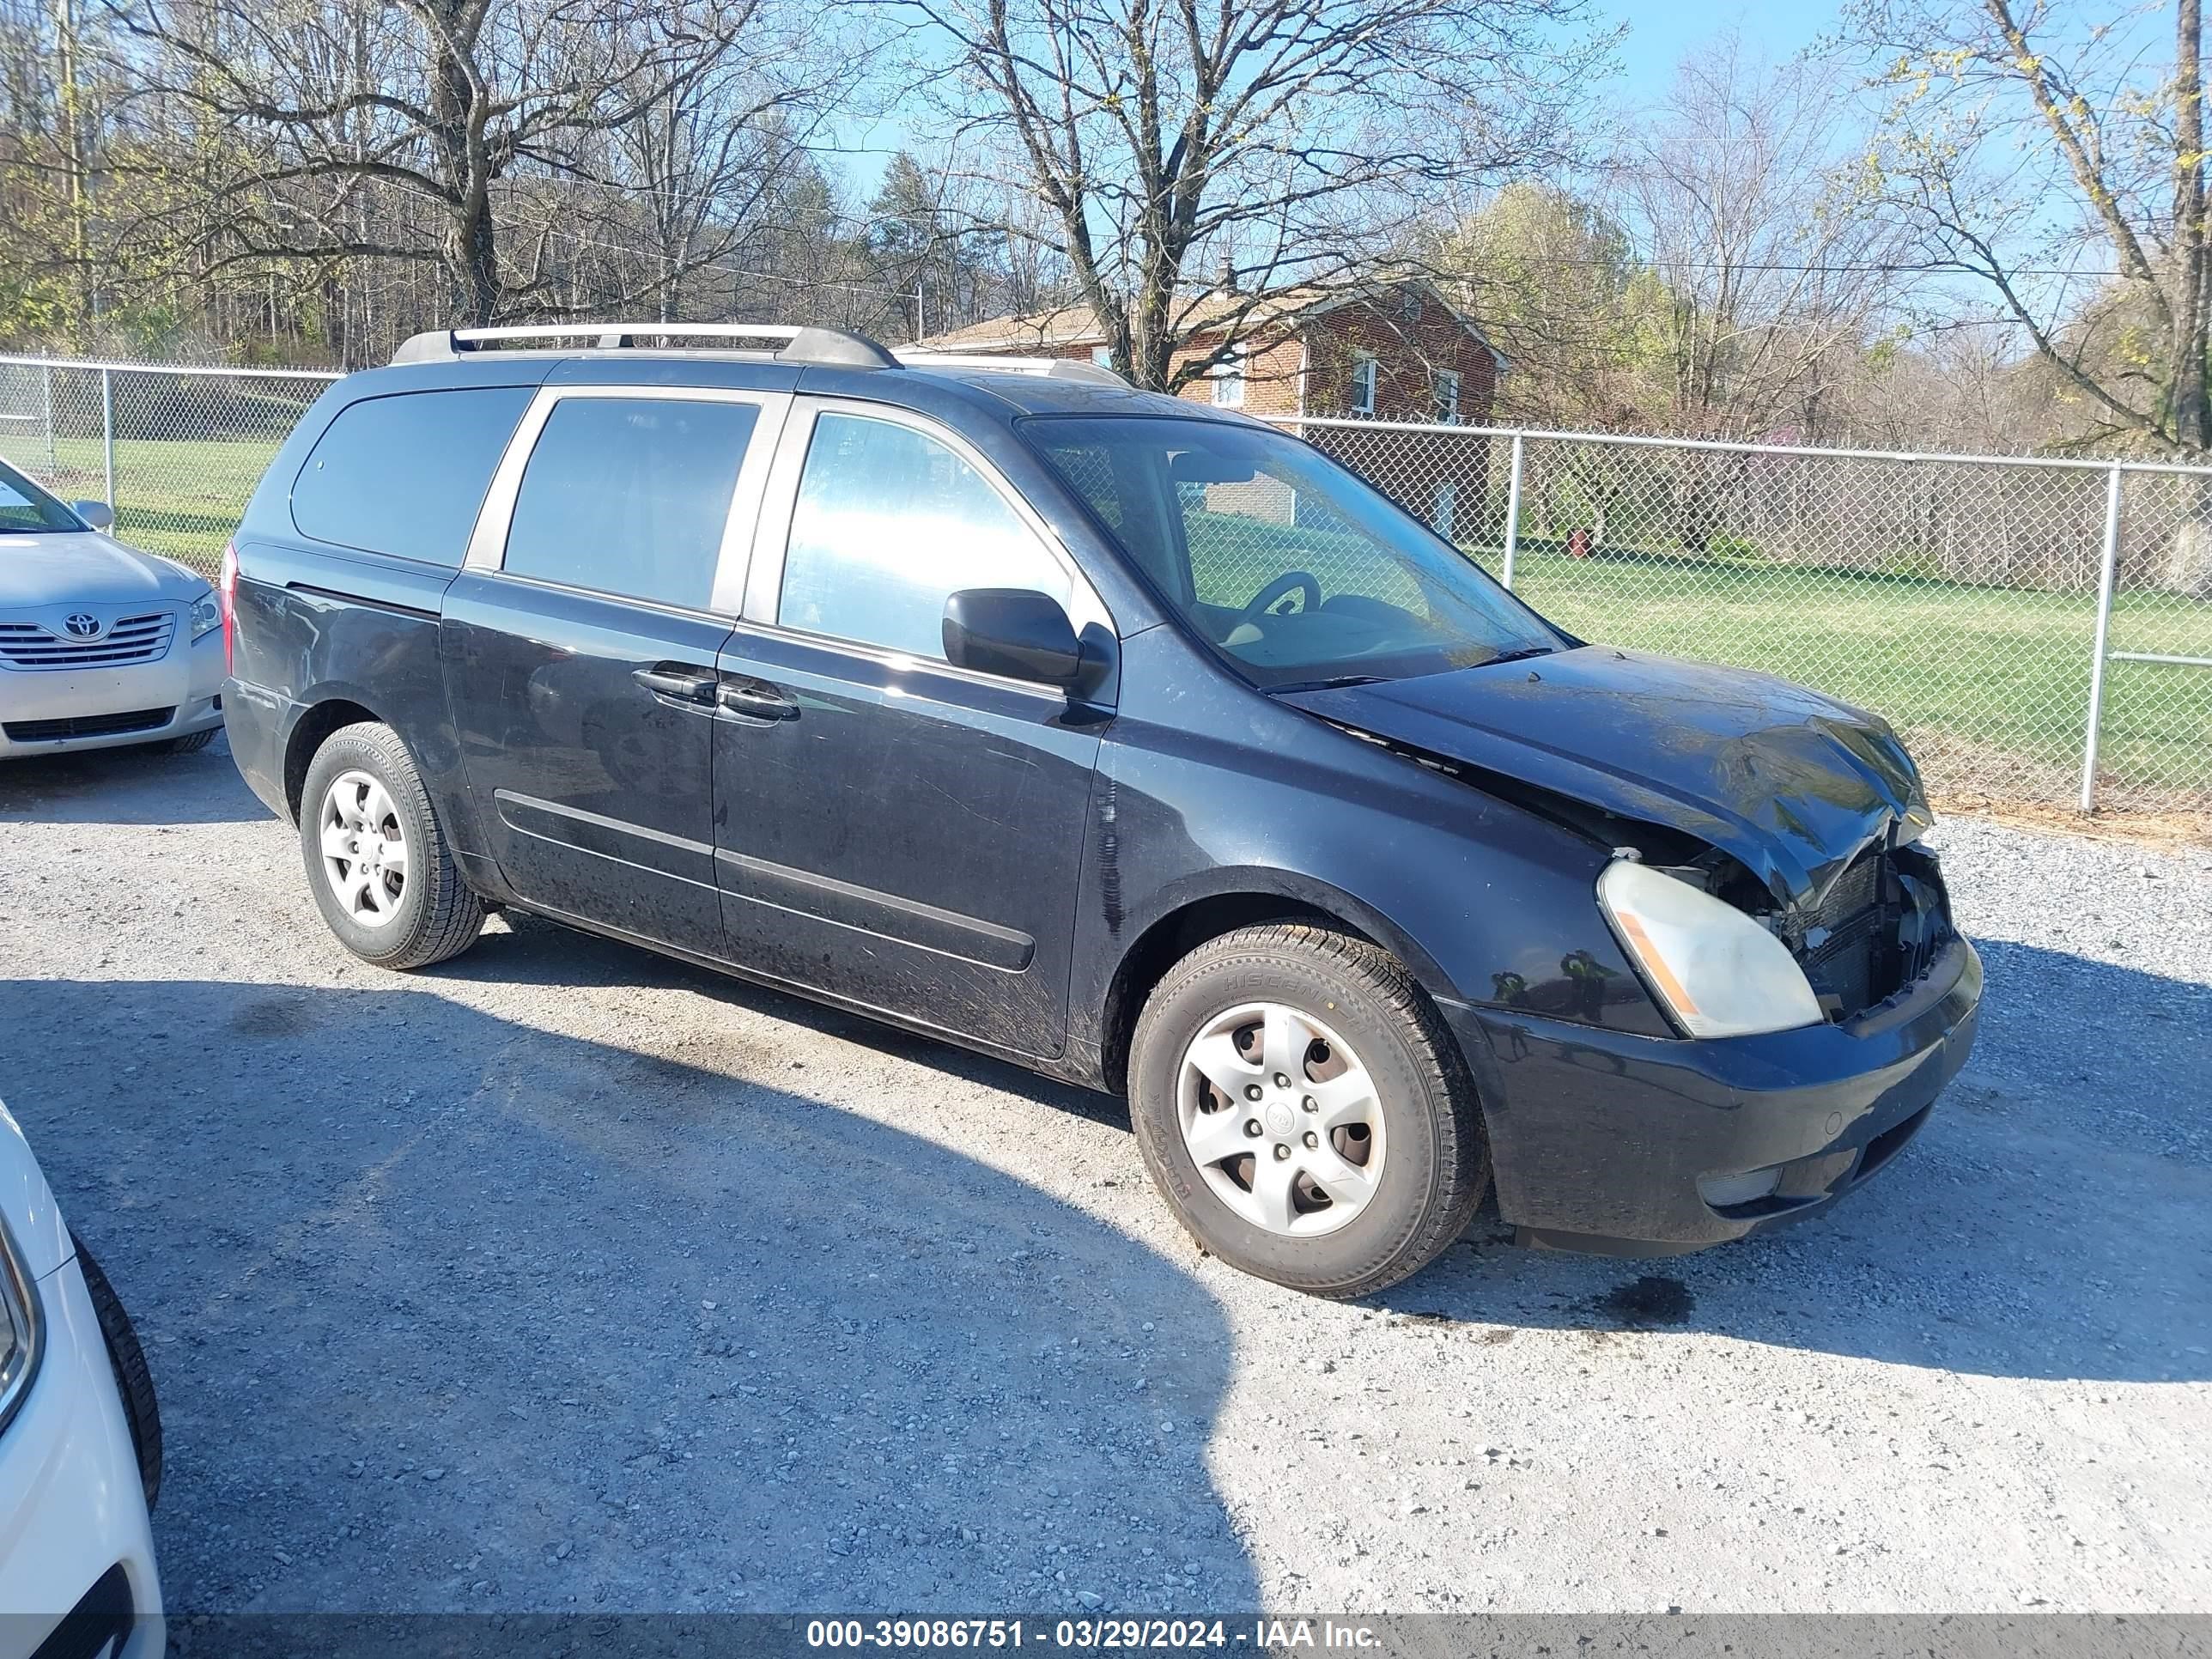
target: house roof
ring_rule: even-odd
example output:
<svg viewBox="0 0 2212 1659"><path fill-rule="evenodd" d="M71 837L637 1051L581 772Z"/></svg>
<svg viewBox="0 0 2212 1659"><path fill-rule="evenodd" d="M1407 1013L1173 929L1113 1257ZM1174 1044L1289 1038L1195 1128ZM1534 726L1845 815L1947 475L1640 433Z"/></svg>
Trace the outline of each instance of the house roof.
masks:
<svg viewBox="0 0 2212 1659"><path fill-rule="evenodd" d="M1177 313L1178 325L1184 333L1200 332L1242 313L1244 334L1273 325L1298 325L1341 307L1413 286L1459 320L1478 343L1489 351L1501 371L1506 367L1504 356L1469 317L1431 281L1400 278L1343 285L1293 287L1261 297L1212 292L1192 301ZM1078 304L1031 314L1000 316L927 337L917 343L924 349L1018 352L1104 344L1108 337L1090 305Z"/></svg>

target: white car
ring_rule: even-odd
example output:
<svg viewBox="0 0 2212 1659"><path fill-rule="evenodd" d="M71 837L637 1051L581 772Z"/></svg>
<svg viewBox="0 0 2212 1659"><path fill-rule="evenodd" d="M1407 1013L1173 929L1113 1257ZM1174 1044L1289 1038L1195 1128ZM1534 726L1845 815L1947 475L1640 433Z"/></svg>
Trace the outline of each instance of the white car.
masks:
<svg viewBox="0 0 2212 1659"><path fill-rule="evenodd" d="M222 724L219 694L225 672L221 605L208 580L173 562L128 547L106 534L113 516L106 505L90 501L67 505L0 461L0 757L155 743L185 750L205 747Z"/></svg>
<svg viewBox="0 0 2212 1659"><path fill-rule="evenodd" d="M0 1658L159 1659L166 1643L148 1508L159 1483L161 1447L158 1411L138 1340L105 1277L64 1225L53 1196L12 1116L0 1104Z"/></svg>

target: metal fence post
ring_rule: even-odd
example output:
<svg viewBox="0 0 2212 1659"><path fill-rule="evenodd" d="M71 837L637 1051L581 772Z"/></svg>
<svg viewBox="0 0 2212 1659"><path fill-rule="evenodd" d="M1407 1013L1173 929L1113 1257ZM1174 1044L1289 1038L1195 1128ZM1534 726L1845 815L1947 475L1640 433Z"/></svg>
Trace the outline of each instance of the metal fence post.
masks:
<svg viewBox="0 0 2212 1659"><path fill-rule="evenodd" d="M106 492L105 500L112 514L116 507L115 434L112 369L104 367L101 370L101 386Z"/></svg>
<svg viewBox="0 0 2212 1659"><path fill-rule="evenodd" d="M2079 810L2087 814L2094 811L2096 801L2098 752L2111 611L2113 600L2122 509L2123 471L2116 464L2109 471L2105 528L2100 570Z"/></svg>
<svg viewBox="0 0 2212 1659"><path fill-rule="evenodd" d="M1513 587L1518 532L1523 463L1523 435L1516 431L1511 442L1507 507L1504 538L1502 580L1504 586L1510 590Z"/></svg>

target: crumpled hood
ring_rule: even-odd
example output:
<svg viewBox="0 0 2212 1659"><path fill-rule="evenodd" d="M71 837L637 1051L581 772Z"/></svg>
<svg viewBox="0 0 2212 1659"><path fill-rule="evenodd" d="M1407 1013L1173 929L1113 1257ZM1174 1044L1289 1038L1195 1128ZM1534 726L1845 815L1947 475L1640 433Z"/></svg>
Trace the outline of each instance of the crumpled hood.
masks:
<svg viewBox="0 0 2212 1659"><path fill-rule="evenodd" d="M25 532L0 531L0 611L67 605L161 602L186 603L210 587L208 580L167 560L131 549L98 532Z"/></svg>
<svg viewBox="0 0 2212 1659"><path fill-rule="evenodd" d="M1899 820L1923 823L1931 818L1915 767L1887 724L1820 694L1768 675L1588 645L1565 653L1394 682L1281 694L1281 700L1339 725L1584 802L1612 813L1699 836L1739 860L1784 903L1816 902L1836 875Z"/></svg>

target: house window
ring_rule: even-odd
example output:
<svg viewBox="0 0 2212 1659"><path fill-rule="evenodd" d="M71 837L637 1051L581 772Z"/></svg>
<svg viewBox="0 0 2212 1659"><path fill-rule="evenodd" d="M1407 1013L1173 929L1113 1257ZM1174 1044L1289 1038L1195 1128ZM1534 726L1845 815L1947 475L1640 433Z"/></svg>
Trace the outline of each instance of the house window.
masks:
<svg viewBox="0 0 2212 1659"><path fill-rule="evenodd" d="M1437 370L1432 378L1436 419L1443 424L1456 424L1460 418L1460 397L1461 376L1455 370Z"/></svg>
<svg viewBox="0 0 2212 1659"><path fill-rule="evenodd" d="M1423 309L1422 295L1419 289L1409 286L1400 290L1399 305L1401 318L1409 321L1418 319Z"/></svg>
<svg viewBox="0 0 2212 1659"><path fill-rule="evenodd" d="M1376 358L1371 353L1361 352L1354 356L1352 379L1352 410L1354 414L1370 416L1376 412L1377 365Z"/></svg>
<svg viewBox="0 0 2212 1659"><path fill-rule="evenodd" d="M1456 499L1456 485L1455 482L1447 481L1437 483L1433 495L1431 519L1431 526L1439 536L1449 541L1454 539Z"/></svg>
<svg viewBox="0 0 2212 1659"><path fill-rule="evenodd" d="M1210 370L1213 404L1223 407L1241 408L1245 403L1247 346L1240 343L1231 347L1224 357Z"/></svg>
<svg viewBox="0 0 2212 1659"><path fill-rule="evenodd" d="M1109 345L1097 345L1091 349L1091 361L1095 366L1109 369L1112 369L1112 350Z"/></svg>

